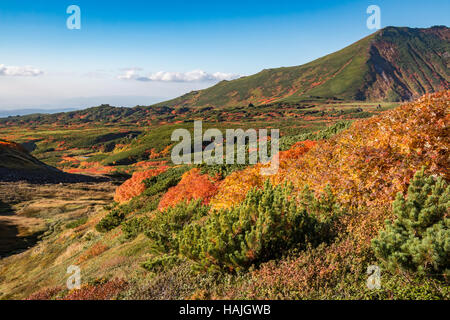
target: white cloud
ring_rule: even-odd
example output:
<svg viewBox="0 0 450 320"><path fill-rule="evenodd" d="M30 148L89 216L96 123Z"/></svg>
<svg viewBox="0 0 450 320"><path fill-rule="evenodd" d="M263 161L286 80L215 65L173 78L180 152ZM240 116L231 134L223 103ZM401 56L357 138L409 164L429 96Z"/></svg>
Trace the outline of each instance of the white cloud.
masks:
<svg viewBox="0 0 450 320"><path fill-rule="evenodd" d="M34 76L38 76L43 74L43 71L39 69L29 66L5 66L4 64L0 64L0 76L28 76L26 77Z"/></svg>
<svg viewBox="0 0 450 320"><path fill-rule="evenodd" d="M134 80L146 82L152 81L167 82L202 82L213 81L230 80L235 79L241 77L236 74L224 73L220 72L212 73L208 73L204 71L200 70L195 70L187 72L166 72L162 71L150 74L149 76L142 76L137 72L141 69L135 68L130 69L126 69L124 74L119 76L118 78L124 80Z"/></svg>
<svg viewBox="0 0 450 320"><path fill-rule="evenodd" d="M124 80L128 80L137 79L139 76L137 72L141 69L135 68L130 68L132 69L127 69L123 70L126 72L122 75L118 76L118 79Z"/></svg>

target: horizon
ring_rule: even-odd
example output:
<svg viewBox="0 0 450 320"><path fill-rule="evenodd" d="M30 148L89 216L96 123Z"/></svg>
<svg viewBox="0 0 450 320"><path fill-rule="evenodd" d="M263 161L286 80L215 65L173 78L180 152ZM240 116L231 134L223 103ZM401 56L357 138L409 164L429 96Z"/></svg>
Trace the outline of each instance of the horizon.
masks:
<svg viewBox="0 0 450 320"><path fill-rule="evenodd" d="M171 5L152 2L144 4L134 1L125 9L116 1L90 3L83 0L76 3L81 9L81 30L69 30L65 23L70 16L66 11L71 2L48 1L43 5L27 1L0 4L0 25L3 38L9 49L0 54L0 114L28 109L39 109L57 112L62 109L83 109L103 104L128 107L153 104L174 98L190 91L208 88L223 80L230 80L254 74L264 69L302 65L339 50L377 31L368 29L366 8L373 3L365 1L348 0L337 3L322 1L312 4L299 1L280 1L276 3L248 1L238 5L233 1L223 4L200 1L188 4L177 1ZM450 3L442 1L424 4L419 1L411 1L406 5L396 1L376 1L381 9L382 27L393 26L419 28L449 25L445 8L450 9Z"/></svg>

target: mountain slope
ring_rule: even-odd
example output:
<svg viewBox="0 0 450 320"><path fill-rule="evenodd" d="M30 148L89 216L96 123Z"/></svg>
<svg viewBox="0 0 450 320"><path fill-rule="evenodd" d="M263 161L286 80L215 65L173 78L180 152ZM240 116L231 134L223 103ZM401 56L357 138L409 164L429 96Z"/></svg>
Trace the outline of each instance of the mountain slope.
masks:
<svg viewBox="0 0 450 320"><path fill-rule="evenodd" d="M44 210L38 211L52 227L43 239L31 250L0 260L0 299L74 299L179 299L210 297L218 299L401 299L448 298L448 282L431 282L423 275L385 268L387 283L375 295L366 287L368 262L381 265L383 261L375 260L370 242L385 226L385 220L393 220L392 202L398 192L406 192L413 173L425 166L427 175L442 176L448 181L450 177L448 167L448 112L450 105L450 91L427 96L368 120L357 121L349 128L328 139L319 141L305 153L305 141L280 155L280 171L269 179L278 185L288 181L293 184L292 198L300 197L306 183L314 191L333 190L335 196L323 195L321 205L303 209L321 213L322 221L330 221L333 228L330 239L317 247L309 246L307 250L300 250L263 264L248 273L235 272L223 276L197 268L198 272L192 272L194 255L188 258L173 254L174 240L180 239L181 230L198 226L198 234L203 234L213 214L202 215L200 209L178 210L161 212L154 205L173 183L167 183L169 177L177 182L184 169L180 167L170 175L157 176L145 193L120 206L107 206L97 202L81 211L68 212L63 209L56 215L42 205L56 196L58 200L71 201L107 199L94 189L76 189L70 193L58 186L58 190L39 200ZM219 184L217 195L225 197L229 194L236 195L228 206L230 211L243 203L240 199L253 187L263 186L259 167L249 167L231 174ZM65 291L67 265L79 265L83 271L83 279L93 279L79 290ZM107 216L125 217L122 224L105 233L97 233L95 226ZM181 216L189 222L171 228L167 223ZM150 238L143 233L161 235L161 230L168 230L173 237ZM243 239L249 239L248 226L234 230ZM226 230L226 221L215 228L208 228L207 232ZM204 248L200 238L192 237L192 244ZM194 184L185 192L196 193L201 186ZM115 286L114 281L128 281L129 287ZM279 241L280 253L284 253L282 244L287 237ZM223 251L229 247L229 242L218 248ZM161 243L168 244L169 251L161 248ZM266 223L270 231L276 224ZM249 227L255 230L256 218ZM212 255L204 255L210 262ZM256 248L243 245L243 249ZM174 260L168 262L169 253Z"/></svg>
<svg viewBox="0 0 450 320"><path fill-rule="evenodd" d="M0 139L0 181L19 181L23 180L35 183L49 183L72 182L80 182L95 181L99 180L92 177L70 174L65 173L53 167L49 166L38 160L31 155L19 144L9 141Z"/></svg>
<svg viewBox="0 0 450 320"><path fill-rule="evenodd" d="M425 29L388 27L373 34L335 53L326 56L304 65L264 70L254 75L231 81L223 81L212 87L204 90L191 92L180 97L157 105L158 106L211 106L215 107L252 104L266 104L272 102L299 102L307 100L335 99L350 100L391 101L411 100L424 94L448 89L450 77L449 71L450 51L450 29L444 26Z"/></svg>

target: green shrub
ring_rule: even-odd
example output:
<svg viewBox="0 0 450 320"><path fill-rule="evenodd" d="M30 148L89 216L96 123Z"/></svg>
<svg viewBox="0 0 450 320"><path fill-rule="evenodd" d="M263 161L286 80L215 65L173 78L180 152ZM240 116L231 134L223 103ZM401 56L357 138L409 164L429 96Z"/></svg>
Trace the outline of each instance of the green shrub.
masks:
<svg viewBox="0 0 450 320"><path fill-rule="evenodd" d="M317 132L311 132L290 136L285 136L280 139L280 150L286 150L296 143L300 141L311 140L323 140L328 139L341 132L349 128L352 122L349 121L340 121L327 128L324 129Z"/></svg>
<svg viewBox="0 0 450 320"><path fill-rule="evenodd" d="M164 255L159 255L155 257L151 258L142 264L142 267L147 270L153 272L160 271L163 269L172 267L173 265L179 261L179 259L177 255L169 254L162 254Z"/></svg>
<svg viewBox="0 0 450 320"><path fill-rule="evenodd" d="M89 217L83 217L77 220L72 221L66 224L66 228L68 229L72 229L85 224L87 222L88 218Z"/></svg>
<svg viewBox="0 0 450 320"><path fill-rule="evenodd" d="M183 167L171 168L164 172L156 176L149 179L143 180L147 188L143 194L146 196L153 196L162 193L166 192L169 188L177 185L181 178L184 173L190 169L190 166L181 166Z"/></svg>
<svg viewBox="0 0 450 320"><path fill-rule="evenodd" d="M173 207L169 207L163 212L158 212L155 217L151 220L147 229L146 234L149 238L153 240L156 248L163 252L176 251L178 248L178 233L180 233L184 226L192 221L197 220L208 214L209 208L201 204L201 200L197 200L189 203L181 203Z"/></svg>
<svg viewBox="0 0 450 320"><path fill-rule="evenodd" d="M325 225L329 226L331 220L318 217L322 215L316 210L328 210L335 211L337 206L331 203L333 199L326 196L326 204L321 198L316 199L308 189L303 192L299 202L291 197L293 187L287 186L279 186L273 187L267 180L263 190L254 189L249 192L241 205L233 208L211 213L205 221L198 221L185 227L180 235L179 246L180 253L197 262L200 268L214 270L237 270L246 269L253 265L279 257L289 249L296 247L303 249L308 242L318 243L324 240L330 233L326 229Z"/></svg>
<svg viewBox="0 0 450 320"><path fill-rule="evenodd" d="M426 177L423 169L417 172L408 189L406 200L402 194L398 194L393 206L393 212L396 218L395 222L386 221L386 229L380 232L379 237L371 242L376 255L391 270L402 270L416 272L420 275L450 275L449 263L450 259L450 221L449 217L450 197L450 187L442 178Z"/></svg>
<svg viewBox="0 0 450 320"><path fill-rule="evenodd" d="M144 217L135 217L121 223L123 233L125 238L130 240L135 238L141 233L145 232L147 229L150 223L150 218L146 216L142 216Z"/></svg>
<svg viewBox="0 0 450 320"><path fill-rule="evenodd" d="M450 295L450 287L440 282L430 278L426 279L419 277L415 277L407 279L401 275L397 275L387 274L387 276L382 278L381 282L382 286L380 290L378 299L416 300L441 300L448 299Z"/></svg>
<svg viewBox="0 0 450 320"><path fill-rule="evenodd" d="M112 230L120 225L125 218L125 213L119 209L117 208L115 209L114 209L103 218L95 227L97 231L104 233Z"/></svg>

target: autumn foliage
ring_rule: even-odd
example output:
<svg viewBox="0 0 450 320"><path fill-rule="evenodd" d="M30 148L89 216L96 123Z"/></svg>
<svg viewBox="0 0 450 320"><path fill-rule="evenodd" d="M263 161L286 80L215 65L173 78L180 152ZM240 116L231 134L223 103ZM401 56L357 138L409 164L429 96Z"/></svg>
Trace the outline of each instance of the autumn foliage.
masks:
<svg viewBox="0 0 450 320"><path fill-rule="evenodd" d="M364 217L356 217L352 220L347 221L349 225L349 232L364 236L366 242L375 235L388 216L386 212L398 192L405 192L412 175L424 166L428 168L427 173L449 178L448 151L449 140L448 134L450 91L427 95L415 102L406 104L376 117L355 122L351 128L326 141L299 143L289 150L280 154L280 168L277 174L270 177L271 182L275 185L285 182L293 183L298 193L307 184L316 192L322 192L328 184L340 202L348 208L364 212L363 208L374 208L364 213ZM232 174L223 181L217 195L210 201L213 208L227 208L242 201L251 188L261 186L263 181L257 165Z"/></svg>
<svg viewBox="0 0 450 320"><path fill-rule="evenodd" d="M26 150L19 144L11 141L0 139L0 148L8 148L18 150L24 152L26 152Z"/></svg>
<svg viewBox="0 0 450 320"><path fill-rule="evenodd" d="M348 214L342 216L339 222L342 234L334 243L302 252L298 256L267 264L252 274L250 283L236 290L237 297L241 292L246 291L247 297L273 299L283 298L308 299L319 299L323 297L354 295L364 299L374 293L365 291L366 268L375 260L371 246L371 242L385 226L385 220L393 221L395 217L392 207L393 201L398 193L405 194L415 173L425 167L425 175L449 181L449 170L448 156L449 138L448 131L449 119L450 91L427 95L417 101L386 112L380 116L356 122L349 129L326 141L318 142L316 146L295 161L291 162L284 170L290 174L283 174L283 170L271 178L276 184L285 181L293 183L298 193L306 184L317 193L326 188L330 188L341 205L348 210ZM405 293L399 291L406 283L400 279L390 289L387 284L383 284L383 293L388 299L393 295L403 297ZM347 279L347 287L343 287L341 279ZM415 286L414 290L419 291L428 289ZM426 257L432 251L423 251ZM391 237L392 242L399 237Z"/></svg>
<svg viewBox="0 0 450 320"><path fill-rule="evenodd" d="M216 196L211 201L211 205L213 209L225 209L242 202L245 198L246 194L254 187L262 187L267 177L262 175L261 172L262 165L259 164L254 166L249 167L242 171L232 173L222 182ZM304 141L296 143L290 150L279 152L279 169L277 175L277 181L283 180L286 176L290 174L290 169L295 161L297 161L304 154L317 144L315 141Z"/></svg>
<svg viewBox="0 0 450 320"><path fill-rule="evenodd" d="M183 174L181 181L174 187L170 188L160 201L158 208L162 210L168 207L173 206L183 201L190 202L188 201L202 199L202 204L208 204L213 196L215 195L218 189L217 183L217 179L213 178L206 174L201 174L199 168L195 168Z"/></svg>
<svg viewBox="0 0 450 320"><path fill-rule="evenodd" d="M50 287L48 288L44 288L32 294L25 299L27 300L50 300L62 291L64 289L61 287Z"/></svg>
<svg viewBox="0 0 450 320"><path fill-rule="evenodd" d="M105 280L97 281L98 283L84 285L79 289L71 291L62 299L64 300L111 300L115 298L120 293L124 291L128 287L128 283L122 279L114 279L110 280Z"/></svg>
<svg viewBox="0 0 450 320"><path fill-rule="evenodd" d="M81 263L86 261L101 254L109 249L106 245L100 242L99 242L95 244L81 255L78 260L77 263Z"/></svg>
<svg viewBox="0 0 450 320"><path fill-rule="evenodd" d="M163 172L167 170L168 166L164 166L157 168L144 171L140 171L133 173L132 178L131 178L124 182L121 186L117 188L114 198L115 201L121 203L125 202L139 195L144 191L146 187L143 181L150 178L158 175Z"/></svg>
<svg viewBox="0 0 450 320"><path fill-rule="evenodd" d="M306 184L318 193L329 185L340 203L355 213L345 222L348 226L348 233L360 238L359 244L370 245L370 239L374 237L387 219L392 219L390 207L397 193L406 191L413 175L423 167L427 168L426 173L449 179L448 147L449 143L448 133L450 96L450 91L427 95L415 102L409 103L373 118L355 122L351 128L326 141L322 141L289 168L289 175L280 180L289 180L300 190Z"/></svg>
<svg viewBox="0 0 450 320"><path fill-rule="evenodd" d="M65 291L63 287L51 287L42 289L30 295L26 300L111 300L116 298L118 294L126 290L129 284L125 280L116 278L117 279L100 279L93 282L84 284L78 289L74 289L70 291Z"/></svg>

